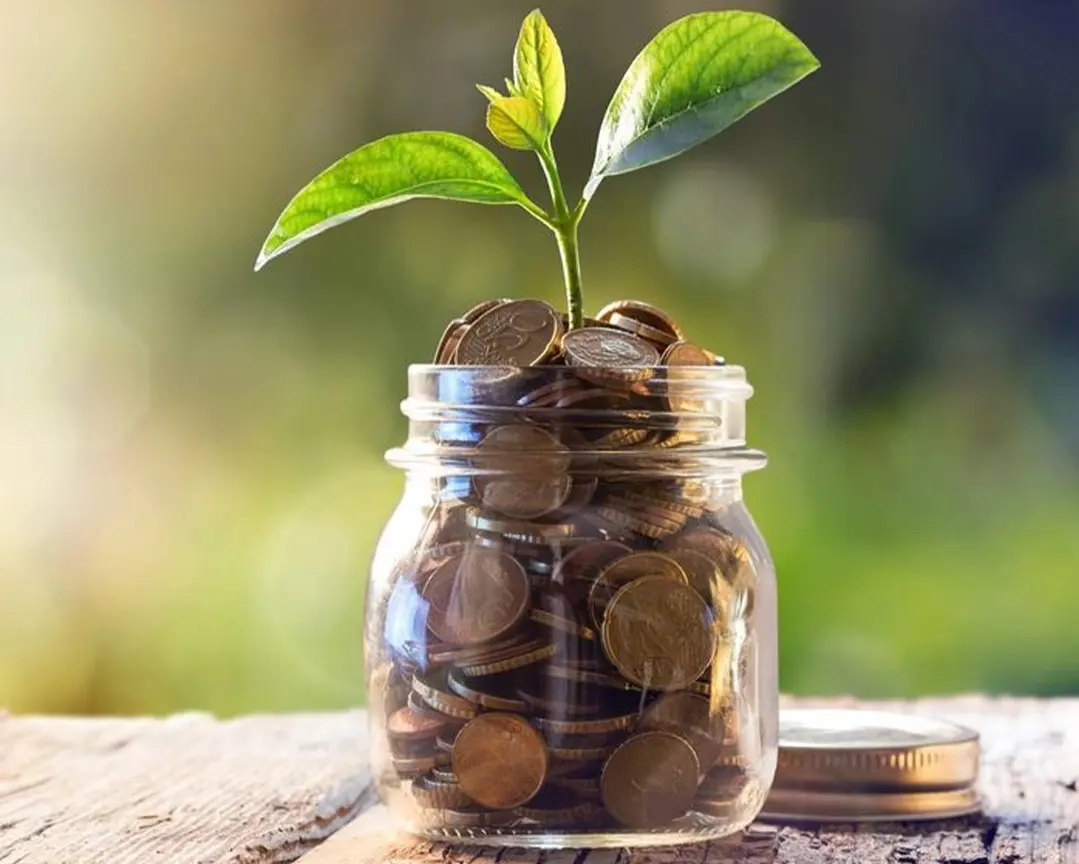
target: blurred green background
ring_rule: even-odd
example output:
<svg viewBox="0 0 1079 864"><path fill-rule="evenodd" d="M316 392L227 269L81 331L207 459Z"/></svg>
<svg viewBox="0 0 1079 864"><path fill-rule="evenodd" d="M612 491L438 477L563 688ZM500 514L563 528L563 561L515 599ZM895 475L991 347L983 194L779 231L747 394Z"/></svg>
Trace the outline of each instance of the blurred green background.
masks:
<svg viewBox="0 0 1079 864"><path fill-rule="evenodd" d="M305 0L0 2L0 487L0 704L19 711L156 712L193 708L230 712L349 705L361 699L362 586L372 545L403 484L381 453L402 440L405 364L428 359L445 322L481 299L512 294L562 302L557 253L550 238L520 210L424 202L377 214L319 238L254 276L253 257L282 205L319 169L370 138L413 128L450 129L483 138L483 101L472 84L501 82L528 0ZM639 297L669 307L696 340L748 368L758 393L750 407L750 441L771 454L770 469L747 480L747 499L773 549L781 580L782 684L787 691L877 696L972 690L1054 693L1079 691L1079 61L1079 5L1021 0L764 0L741 5L778 15L822 57L824 70L689 157L605 183L583 226L586 299L592 312L613 298ZM708 7L689 0L548 0L544 8L561 38L570 70L570 103L556 141L570 186L584 183L604 105L638 48L668 20ZM539 195L540 173L524 154L502 154Z"/></svg>

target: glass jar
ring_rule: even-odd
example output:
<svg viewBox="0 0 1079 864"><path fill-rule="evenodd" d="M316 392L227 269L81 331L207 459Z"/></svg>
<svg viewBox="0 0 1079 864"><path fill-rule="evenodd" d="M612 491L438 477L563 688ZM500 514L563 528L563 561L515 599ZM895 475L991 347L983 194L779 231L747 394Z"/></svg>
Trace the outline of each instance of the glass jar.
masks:
<svg viewBox="0 0 1079 864"><path fill-rule="evenodd" d="M366 646L373 769L379 793L410 830L426 837L492 845L616 847L694 842L731 834L749 824L765 802L776 764L778 712L775 578L768 551L742 500L741 477L765 464L764 454L745 448L745 403L752 392L742 367L602 369L415 366L409 371L408 444L387 454L389 462L407 472L406 490L378 545L368 591Z"/></svg>

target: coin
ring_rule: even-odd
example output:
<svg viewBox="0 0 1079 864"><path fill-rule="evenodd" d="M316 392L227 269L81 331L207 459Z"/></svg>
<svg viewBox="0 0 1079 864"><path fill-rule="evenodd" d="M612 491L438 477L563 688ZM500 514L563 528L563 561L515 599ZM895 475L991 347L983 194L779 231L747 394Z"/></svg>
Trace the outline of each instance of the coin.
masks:
<svg viewBox="0 0 1079 864"><path fill-rule="evenodd" d="M444 676L436 675L422 676L418 674L413 677L412 684L412 691L429 706L442 714L452 717L466 720L476 716L478 712L477 706L469 701L447 692Z"/></svg>
<svg viewBox="0 0 1079 864"><path fill-rule="evenodd" d="M597 638L594 630L580 625L574 620L551 613L541 609L533 608L530 613L530 619L537 624L577 636L582 639L593 641Z"/></svg>
<svg viewBox="0 0 1079 864"><path fill-rule="evenodd" d="M523 568L513 557L472 545L463 553L441 564L424 585L422 596L428 604L427 628L441 641L458 645L485 642L503 635L517 625L528 611L530 589L529 580Z"/></svg>
<svg viewBox="0 0 1079 864"><path fill-rule="evenodd" d="M661 365L666 366L710 367L714 365L713 358L709 353L697 346L687 341L678 341L668 346L661 357Z"/></svg>
<svg viewBox="0 0 1079 864"><path fill-rule="evenodd" d="M619 559L632 553L631 547L614 541L598 541L583 545L570 551L558 562L552 575L552 582L566 586L573 580L594 581L604 569Z"/></svg>
<svg viewBox="0 0 1079 864"><path fill-rule="evenodd" d="M680 340L684 338L683 331L674 319L661 309L650 304L638 301L625 300L612 303L602 309L596 316L600 322L607 322L616 313L628 317Z"/></svg>
<svg viewBox="0 0 1079 864"><path fill-rule="evenodd" d="M607 323L611 326L628 332L645 339L662 347L667 346L676 341L677 337L672 334L646 324L620 312L611 312Z"/></svg>
<svg viewBox="0 0 1079 864"><path fill-rule="evenodd" d="M733 799L742 792L748 782L747 772L743 767L735 765L722 765L709 770L703 777L697 792L700 798L727 800Z"/></svg>
<svg viewBox="0 0 1079 864"><path fill-rule="evenodd" d="M649 368L658 364L659 355L654 347L638 337L610 328L596 327L571 331L563 337L562 346L568 364L578 370L578 374L601 383L616 381L638 381L651 375Z"/></svg>
<svg viewBox="0 0 1079 864"><path fill-rule="evenodd" d="M485 708L502 711L521 712L527 710L527 705L522 699L507 695L505 684L496 684L488 680L482 685L482 689L474 686L460 671L455 670L449 673L447 681L449 688L456 694Z"/></svg>
<svg viewBox="0 0 1079 864"><path fill-rule="evenodd" d="M484 301L476 305L459 319L468 324L476 323L475 322L486 313L494 309L511 302L513 302L507 298Z"/></svg>
<svg viewBox="0 0 1079 864"><path fill-rule="evenodd" d="M468 327L468 323L461 319L452 320L444 331L439 341L434 357L434 363L438 365L452 364L456 350Z"/></svg>
<svg viewBox="0 0 1079 864"><path fill-rule="evenodd" d="M670 556L680 564L687 575L690 584L712 607L714 613L721 623L725 623L728 610L734 592L730 585L723 577L718 565L705 555L690 548L676 548L669 551Z"/></svg>
<svg viewBox="0 0 1079 864"><path fill-rule="evenodd" d="M510 540L537 545L545 545L553 541L562 540L572 537L576 530L572 523L546 524L505 519L484 514L477 508L469 508L467 519L469 526L477 530L499 535Z"/></svg>
<svg viewBox="0 0 1079 864"><path fill-rule="evenodd" d="M445 808L468 807L472 802L457 783L446 783L436 779L433 771L424 774L414 780L411 786L411 791L416 802L421 808Z"/></svg>
<svg viewBox="0 0 1079 864"><path fill-rule="evenodd" d="M596 629L601 630L603 623L604 611L614 596L623 586L644 576L659 576L684 584L688 583L687 575L678 563L671 556L658 552L638 552L618 559L604 569L593 583L589 594L588 605L591 618Z"/></svg>
<svg viewBox="0 0 1079 864"><path fill-rule="evenodd" d="M440 731L445 724L434 716L416 711L406 706L399 709L389 716L386 725L388 738L405 741L430 738Z"/></svg>
<svg viewBox="0 0 1079 864"><path fill-rule="evenodd" d="M611 601L605 613L602 628L602 643L606 655L625 677L645 688L665 691L683 689L701 675L711 662L716 644L713 614L705 602L692 588L665 575L642 577L622 587Z"/></svg>
<svg viewBox="0 0 1079 864"><path fill-rule="evenodd" d="M464 646L431 645L428 650L428 665L432 667L484 662L492 658L496 659L515 649L531 650L531 647L523 648L523 646L531 646L531 640L519 633L512 636L478 645Z"/></svg>
<svg viewBox="0 0 1079 864"><path fill-rule="evenodd" d="M431 770L435 767L435 759L432 755L412 758L392 758L393 767L400 778L409 778L419 776Z"/></svg>
<svg viewBox="0 0 1079 864"><path fill-rule="evenodd" d="M592 446L596 449L620 449L632 447L645 442L649 436L649 431L644 428L632 428L628 427L613 430L592 441Z"/></svg>
<svg viewBox="0 0 1079 864"><path fill-rule="evenodd" d="M638 731L666 731L683 736L693 747L702 769L715 763L720 754L726 731L726 717L722 708L716 701L687 691L679 691L665 694L645 709L637 725Z"/></svg>
<svg viewBox="0 0 1079 864"><path fill-rule="evenodd" d="M560 680L551 684L562 683L567 684L567 689L563 691L558 686L531 689L524 686L517 688L516 693L533 711L561 717L577 717L598 714L601 709L599 697L593 692L571 689L572 682Z"/></svg>
<svg viewBox="0 0 1079 864"><path fill-rule="evenodd" d="M485 507L515 519L536 519L561 507L568 497L572 487L572 479L567 472L570 464L569 449L543 428L532 425L507 425L493 429L479 445L472 461L475 472L474 485Z"/></svg>
<svg viewBox="0 0 1079 864"><path fill-rule="evenodd" d="M746 615L751 614L755 592L755 576L749 551L745 544L730 533L709 527L701 527L685 533L668 541L666 545L673 549L690 549L701 553L717 564L724 578L732 588L734 597L744 606Z"/></svg>
<svg viewBox="0 0 1079 864"><path fill-rule="evenodd" d="M582 668L578 668L567 665L559 665L551 664L546 670L548 675L579 683L592 684L611 689L630 691L640 690L638 686L634 683L613 675Z"/></svg>
<svg viewBox="0 0 1079 864"><path fill-rule="evenodd" d="M595 812L595 805L586 801L580 801L576 793L569 787L560 784L547 786L526 806L516 808L515 812L517 816L549 826L574 824L586 819Z"/></svg>
<svg viewBox="0 0 1079 864"><path fill-rule="evenodd" d="M547 660L555 656L559 648L555 643L538 647L530 651L513 655L504 659L489 661L479 664L462 667L461 671L471 677L481 677L510 671Z"/></svg>
<svg viewBox="0 0 1079 864"><path fill-rule="evenodd" d="M559 718L537 716L531 719L536 727L546 733L569 735L587 735L602 734L630 728L637 719L637 714L624 714L622 715L584 720L571 720Z"/></svg>
<svg viewBox="0 0 1079 864"><path fill-rule="evenodd" d="M518 300L500 305L482 314L463 336L456 350L455 363L462 365L528 367L541 363L550 357L556 349L563 330L560 317L549 305L537 300Z"/></svg>
<svg viewBox="0 0 1079 864"><path fill-rule="evenodd" d="M498 811L488 810L473 806L465 807L433 809L422 811L422 822L436 828L460 828L464 829L490 827L506 824L516 818L512 811Z"/></svg>
<svg viewBox="0 0 1079 864"><path fill-rule="evenodd" d="M691 807L697 788L699 764L692 746L682 737L666 732L653 731L636 734L618 747L605 763L601 778L602 800L608 812L624 826L636 828L651 828L665 826L684 815Z"/></svg>
<svg viewBox="0 0 1079 864"><path fill-rule="evenodd" d="M494 809L510 809L521 806L533 798L542 786L547 773L548 757L546 744L540 734L521 716L505 713L491 713L481 715L468 723L458 735L453 752L453 769L465 794L481 805Z"/></svg>

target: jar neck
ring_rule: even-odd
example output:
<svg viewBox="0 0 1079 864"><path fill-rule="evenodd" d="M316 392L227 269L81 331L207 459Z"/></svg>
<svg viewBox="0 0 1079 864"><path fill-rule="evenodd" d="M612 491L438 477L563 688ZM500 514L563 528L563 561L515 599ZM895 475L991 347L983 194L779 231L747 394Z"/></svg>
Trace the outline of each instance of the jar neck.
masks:
<svg viewBox="0 0 1079 864"><path fill-rule="evenodd" d="M409 372L409 394L401 408L410 421L408 444L387 454L391 463L425 474L543 472L556 460L560 471L601 463L603 471L685 478L731 476L735 483L742 473L764 466L764 455L745 446L745 404L753 392L740 366L585 369L556 366L528 368L412 366Z"/></svg>

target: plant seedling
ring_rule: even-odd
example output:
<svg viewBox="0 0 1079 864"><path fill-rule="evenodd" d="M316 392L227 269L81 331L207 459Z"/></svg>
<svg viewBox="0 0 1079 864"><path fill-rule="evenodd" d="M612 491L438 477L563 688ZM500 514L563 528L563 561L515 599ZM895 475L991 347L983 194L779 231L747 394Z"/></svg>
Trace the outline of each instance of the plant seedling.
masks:
<svg viewBox="0 0 1079 864"><path fill-rule="evenodd" d="M566 72L557 38L538 9L525 17L514 53L514 76L506 81L506 94L482 84L478 90L488 99L487 128L504 147L536 153L548 182L552 208L537 205L492 151L470 138L448 132L414 132L388 136L358 149L321 172L295 196L278 219L258 256L256 268L321 232L369 212L417 198L435 198L485 204L518 205L553 232L561 254L571 330L584 324L578 228L592 198L604 179L674 158L719 133L760 105L816 70L820 63L795 35L767 15L742 11L703 12L682 18L662 30L633 61L614 95L603 120L591 175L576 206L570 206L554 155L553 136L566 101Z"/></svg>

